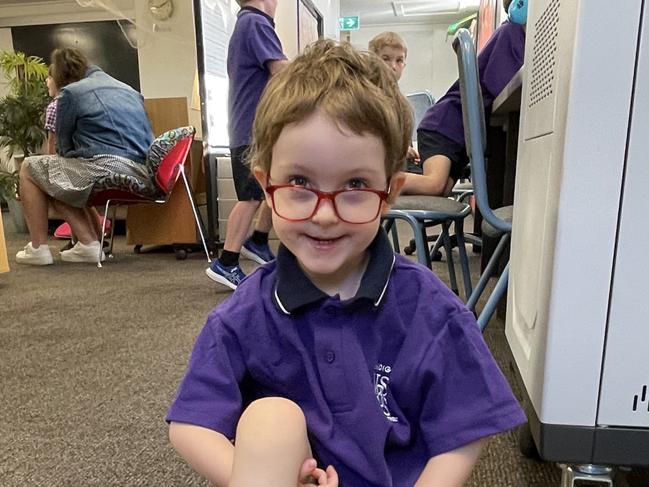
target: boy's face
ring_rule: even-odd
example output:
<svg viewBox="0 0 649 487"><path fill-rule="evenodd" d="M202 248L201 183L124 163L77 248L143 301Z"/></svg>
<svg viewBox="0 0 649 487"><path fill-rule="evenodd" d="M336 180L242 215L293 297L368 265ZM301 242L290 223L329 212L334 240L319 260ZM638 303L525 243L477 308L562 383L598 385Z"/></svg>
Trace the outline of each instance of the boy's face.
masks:
<svg viewBox="0 0 649 487"><path fill-rule="evenodd" d="M388 191L388 182L384 165L385 151L382 141L377 136L366 134L361 136L337 125L326 115L318 110L304 120L285 126L273 148L270 175L259 168L255 169L255 175L261 186L291 184L326 192L352 188L367 188L382 191ZM342 221L334 209L332 201L323 199L312 216L304 221L290 221L280 217L273 210L273 226L280 240L296 257L303 271L320 289L339 289L349 283L350 276L356 276L363 272L367 248L377 234L380 222L380 213L387 211L388 205L377 200L375 208L380 211L368 223L356 224ZM403 183L403 174L392 176L389 203L395 199ZM265 201L272 206L270 196Z"/></svg>
<svg viewBox="0 0 649 487"><path fill-rule="evenodd" d="M404 50L400 48L391 46L384 46L377 53L382 60L389 66L396 76L397 81L400 80L401 76L406 65L406 54Z"/></svg>

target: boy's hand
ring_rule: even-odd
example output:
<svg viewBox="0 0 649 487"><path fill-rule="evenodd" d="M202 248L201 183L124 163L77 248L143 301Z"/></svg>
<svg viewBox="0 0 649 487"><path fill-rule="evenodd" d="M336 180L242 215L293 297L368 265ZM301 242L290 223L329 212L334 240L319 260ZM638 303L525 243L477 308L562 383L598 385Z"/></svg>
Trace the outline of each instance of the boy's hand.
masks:
<svg viewBox="0 0 649 487"><path fill-rule="evenodd" d="M299 481L298 487L304 487L314 485L325 487L338 487L339 482L337 473L332 465L328 466L326 471L316 467L318 466L314 459L306 459L300 470Z"/></svg>
<svg viewBox="0 0 649 487"><path fill-rule="evenodd" d="M407 159L415 163L419 163L420 161L420 157L417 151L413 147L409 147L408 150L407 155Z"/></svg>

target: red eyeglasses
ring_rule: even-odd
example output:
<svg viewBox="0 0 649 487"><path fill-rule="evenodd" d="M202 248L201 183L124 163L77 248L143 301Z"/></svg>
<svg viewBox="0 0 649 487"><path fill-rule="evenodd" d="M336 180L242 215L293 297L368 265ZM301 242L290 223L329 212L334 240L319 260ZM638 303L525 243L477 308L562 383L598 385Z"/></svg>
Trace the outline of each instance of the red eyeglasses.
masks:
<svg viewBox="0 0 649 487"><path fill-rule="evenodd" d="M335 213L339 219L346 223L357 224L369 223L378 217L381 209L381 203L387 199L390 191L385 191L370 189L346 189L330 192L323 192L318 190L290 184L282 185L266 185L266 191L270 197L274 211L280 217L293 222L308 220L314 216L322 200L326 199L332 202Z"/></svg>

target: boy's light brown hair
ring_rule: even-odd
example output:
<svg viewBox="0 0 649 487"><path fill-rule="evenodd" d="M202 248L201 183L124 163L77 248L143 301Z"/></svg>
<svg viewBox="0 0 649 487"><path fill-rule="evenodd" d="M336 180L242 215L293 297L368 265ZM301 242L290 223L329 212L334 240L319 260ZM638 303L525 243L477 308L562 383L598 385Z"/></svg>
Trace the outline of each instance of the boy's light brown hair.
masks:
<svg viewBox="0 0 649 487"><path fill-rule="evenodd" d="M387 31L379 34L369 41L369 50L376 54L380 54L381 49L387 46L403 50L404 52L404 57L407 57L407 45L401 36L394 32Z"/></svg>
<svg viewBox="0 0 649 487"><path fill-rule="evenodd" d="M340 43L330 40L318 40L269 81L258 106L254 123L250 159L251 166L270 173L272 150L283 128L288 124L304 120L319 108L341 126L358 134L371 134L380 138L385 148L385 168L388 178L403 168L411 137L412 117L409 103L401 93L393 74L384 62L375 54L356 50L348 43Z"/></svg>

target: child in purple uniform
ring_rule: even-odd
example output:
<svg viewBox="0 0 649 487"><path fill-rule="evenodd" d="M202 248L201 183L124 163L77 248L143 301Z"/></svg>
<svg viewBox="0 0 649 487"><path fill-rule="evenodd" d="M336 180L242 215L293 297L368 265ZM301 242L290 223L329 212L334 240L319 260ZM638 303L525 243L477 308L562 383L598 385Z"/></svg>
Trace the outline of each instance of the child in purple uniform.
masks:
<svg viewBox="0 0 649 487"><path fill-rule="evenodd" d="M424 194L438 196L445 196L449 195L457 179L461 178L469 161L466 152L459 85L457 80L442 98L428 110L418 128L418 146L423 174L407 173L403 192L411 194ZM520 18L518 4L527 4L526 0L504 0L505 10L510 11L511 4L517 7L514 18L511 17L496 30L478 56L478 63L485 114L488 118L494 99L523 65L526 17Z"/></svg>
<svg viewBox="0 0 649 487"><path fill-rule="evenodd" d="M258 216L257 225L251 237L247 238L251 224L263 198L263 192L251 174L246 160L252 132L252 126L258 102L269 79L287 63L280 41L275 31L273 18L277 7L277 0L236 0L241 7L229 44L227 66L229 81L229 137L233 178L238 201L229 214L223 251L205 272L209 278L234 290L245 276L239 264L240 254L262 264L275 258L268 247L268 234L271 228L270 210L266 205L262 206Z"/></svg>
<svg viewBox="0 0 649 487"><path fill-rule="evenodd" d="M188 369L168 414L171 442L192 467L216 485L234 487L257 485L282 486L407 487L462 486L476 461L486 437L512 428L526 419L485 344L472 314L431 271L393 252L379 219L397 197L405 179L402 170L411 134L411 113L390 69L374 54L357 52L349 45L326 40L318 41L270 82L260 102L254 124L251 166L273 212L273 225L281 243L276 260L259 268L240 285L234 294L211 313L195 344Z"/></svg>

